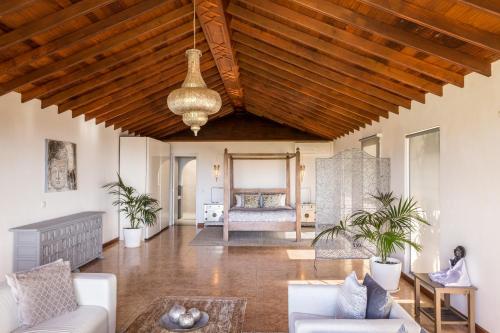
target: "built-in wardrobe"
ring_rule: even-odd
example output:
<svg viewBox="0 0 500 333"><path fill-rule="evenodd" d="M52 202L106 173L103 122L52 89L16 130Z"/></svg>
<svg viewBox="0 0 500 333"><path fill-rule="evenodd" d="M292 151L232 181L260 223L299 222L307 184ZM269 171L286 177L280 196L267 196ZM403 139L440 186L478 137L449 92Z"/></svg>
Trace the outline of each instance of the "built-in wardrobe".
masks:
<svg viewBox="0 0 500 333"><path fill-rule="evenodd" d="M170 215L169 211L170 163L170 144L149 138L141 137L120 137L120 175L126 184L132 186L140 193L148 193L153 197L159 200L162 209L158 214L158 222L155 226L149 227L145 227L143 234L145 239L151 238L169 225L169 219ZM120 216L120 230L128 226L128 222L125 216Z"/></svg>

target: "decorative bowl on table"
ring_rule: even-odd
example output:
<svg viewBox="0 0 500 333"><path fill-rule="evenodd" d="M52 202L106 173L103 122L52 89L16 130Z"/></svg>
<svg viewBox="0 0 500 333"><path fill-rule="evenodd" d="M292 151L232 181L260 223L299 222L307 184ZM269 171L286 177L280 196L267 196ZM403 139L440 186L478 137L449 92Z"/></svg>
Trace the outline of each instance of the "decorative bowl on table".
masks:
<svg viewBox="0 0 500 333"><path fill-rule="evenodd" d="M206 326L209 320L209 315L205 312L201 311L196 308L192 308L186 311L185 307L175 304L171 309L160 318L160 324L162 327L174 332L187 332L199 329Z"/></svg>

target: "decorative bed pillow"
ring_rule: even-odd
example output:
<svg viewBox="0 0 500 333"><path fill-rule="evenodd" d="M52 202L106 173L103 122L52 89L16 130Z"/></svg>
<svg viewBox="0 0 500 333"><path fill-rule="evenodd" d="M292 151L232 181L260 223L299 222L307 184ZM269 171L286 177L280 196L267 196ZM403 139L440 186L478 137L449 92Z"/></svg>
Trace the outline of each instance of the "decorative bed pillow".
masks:
<svg viewBox="0 0 500 333"><path fill-rule="evenodd" d="M336 319L364 319L366 315L367 301L367 287L360 284L357 279L356 273L353 271L345 280L343 284L340 286L339 293L337 298L335 316Z"/></svg>
<svg viewBox="0 0 500 333"><path fill-rule="evenodd" d="M274 208L281 207L285 206L285 200L286 196L284 194L280 193L275 193L273 194L262 194L262 207L265 208Z"/></svg>
<svg viewBox="0 0 500 333"><path fill-rule="evenodd" d="M366 274L363 283L363 285L367 287L367 300L366 319L388 319L392 305L392 299L387 291L383 288L368 274Z"/></svg>
<svg viewBox="0 0 500 333"><path fill-rule="evenodd" d="M243 200L244 195L242 194L235 194L235 198L236 202L235 207L242 208L244 204L244 198Z"/></svg>
<svg viewBox="0 0 500 333"><path fill-rule="evenodd" d="M6 275L7 282L11 288L14 296L18 305L19 316L21 325L26 328L33 326L68 312L75 311L78 307L72 280L70 266L69 262L65 262L61 259L46 265L24 272L20 272Z"/></svg>
<svg viewBox="0 0 500 333"><path fill-rule="evenodd" d="M246 208L259 208L260 206L260 194L256 193L258 194L244 194L243 199L244 197L243 203L243 207Z"/></svg>

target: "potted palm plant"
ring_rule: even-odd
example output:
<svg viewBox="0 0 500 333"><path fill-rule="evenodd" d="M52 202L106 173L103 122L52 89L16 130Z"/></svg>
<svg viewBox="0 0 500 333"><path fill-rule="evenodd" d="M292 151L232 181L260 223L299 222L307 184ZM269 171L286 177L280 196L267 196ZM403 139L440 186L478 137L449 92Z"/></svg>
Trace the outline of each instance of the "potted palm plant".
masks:
<svg viewBox="0 0 500 333"><path fill-rule="evenodd" d="M132 187L125 184L118 173L118 181L116 182L109 183L103 186L115 199L112 204L119 207L119 211L125 215L129 222L130 226L129 228L124 228L123 232L125 243L125 247L131 248L140 246L142 237L142 226L153 226L157 221L157 214L161 209L158 200L153 198L148 194L140 194Z"/></svg>
<svg viewBox="0 0 500 333"><path fill-rule="evenodd" d="M365 241L372 244L376 250L376 255L370 259L370 269L372 277L386 290L393 291L398 289L401 272L401 261L389 256L399 250L403 250L407 244L418 252L422 250L422 246L409 240L409 234L416 231L418 224L429 224L419 213L420 209L413 198L404 199L395 197L392 192L380 193L371 196L376 200L378 208L374 211L362 210L357 211L338 224L319 233L312 242L313 247L321 238L331 239L340 234L352 237L353 241L357 243Z"/></svg>

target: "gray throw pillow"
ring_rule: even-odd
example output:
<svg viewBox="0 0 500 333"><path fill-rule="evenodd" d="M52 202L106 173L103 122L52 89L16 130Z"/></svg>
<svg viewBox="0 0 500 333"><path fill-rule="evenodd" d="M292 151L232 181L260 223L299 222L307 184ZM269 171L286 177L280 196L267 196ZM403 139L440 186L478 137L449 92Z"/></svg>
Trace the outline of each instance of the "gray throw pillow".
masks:
<svg viewBox="0 0 500 333"><path fill-rule="evenodd" d="M387 291L380 286L369 274L366 274L363 283L363 285L367 287L367 298L366 319L388 319L392 305L392 299Z"/></svg>
<svg viewBox="0 0 500 333"><path fill-rule="evenodd" d="M33 270L6 275L7 282L11 288L13 294L18 306L20 322L23 328L31 327L68 312L74 311L78 308L73 284L69 262L64 262L60 259L52 263L38 267Z"/></svg>
<svg viewBox="0 0 500 333"><path fill-rule="evenodd" d="M365 319L367 302L367 288L359 283L355 272L352 272L345 280L343 284L340 286L335 308L335 319Z"/></svg>

